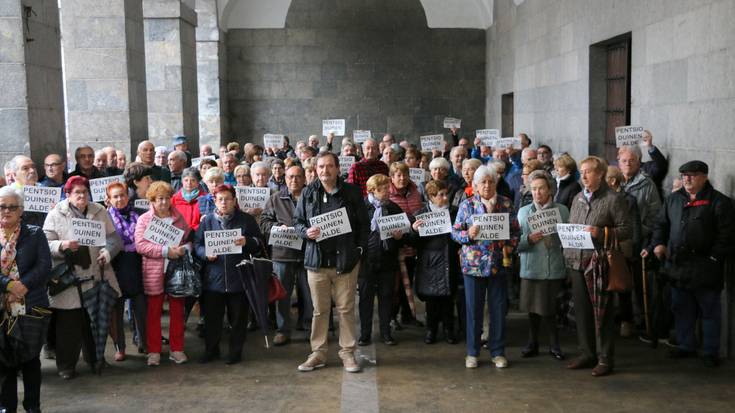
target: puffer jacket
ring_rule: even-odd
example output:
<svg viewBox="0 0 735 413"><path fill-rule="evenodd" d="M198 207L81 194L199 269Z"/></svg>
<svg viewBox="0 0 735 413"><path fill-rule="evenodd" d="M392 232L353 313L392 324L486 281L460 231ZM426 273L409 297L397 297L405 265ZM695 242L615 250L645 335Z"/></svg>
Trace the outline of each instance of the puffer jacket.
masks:
<svg viewBox="0 0 735 413"><path fill-rule="evenodd" d="M223 227L214 212L207 215L202 222L195 234L194 245L196 255L204 264L202 276L204 290L222 293L232 293L245 291L239 269L235 266L252 255L259 255L263 247L262 235L254 218L236 208L234 214L227 227ZM229 229L240 229L246 241L241 254L234 254L220 255L213 261L207 260L205 244L205 231L219 231Z"/></svg>
<svg viewBox="0 0 735 413"><path fill-rule="evenodd" d="M528 221L528 217L537 211L536 204L532 203L521 208L518 213L518 218L521 228L521 235L518 247L520 259L520 277L525 279L540 280L566 279L566 268L560 240L556 233L545 236L542 240L534 244L529 243L528 236L532 233ZM562 204L554 203L546 209L558 208L561 216L561 224L569 221L569 210Z"/></svg>
<svg viewBox="0 0 735 413"><path fill-rule="evenodd" d="M144 234L154 215L154 211L151 207L149 211L140 216L137 222L135 230L135 244L137 252L142 255L143 286L146 295L158 295L164 292L165 265L168 248L144 239ZM170 210L173 221L172 225L185 231L180 244L185 245L191 250L191 245L188 241L190 237L191 231L183 216L177 209L172 206Z"/></svg>
<svg viewBox="0 0 735 413"><path fill-rule="evenodd" d="M389 196L391 201L400 207L400 209L404 212L411 218L415 215L416 211L420 209L423 205L423 201L422 196L418 188L414 183L409 181L408 186L403 190L398 190L391 181Z"/></svg>
<svg viewBox="0 0 735 413"><path fill-rule="evenodd" d="M269 240L271 227L285 225L291 228L294 224L294 218L295 206L291 196L286 187L278 193L272 195L267 202L260 217L260 229L265 240ZM301 250L275 246L273 247L271 256L274 261L283 262L299 262L303 261L304 255L304 247L303 244Z"/></svg>
<svg viewBox="0 0 735 413"><path fill-rule="evenodd" d="M646 244L652 233L655 223L661 208L661 202L658 191L653 180L646 176L643 172L639 171L636 175L627 182L622 182L621 187L625 192L635 197L640 218L642 234L640 234L644 243Z"/></svg>
<svg viewBox="0 0 735 413"><path fill-rule="evenodd" d="M586 225L598 227L602 231L605 226L614 231L620 243L631 238L633 234L633 228L627 203L624 195L616 192L609 188L606 183L602 183L600 187L593 193L590 201L585 197L584 192L580 192L574 199L570 214L569 223ZM567 267L581 272L589 262L593 254L593 249L564 249L564 255ZM601 249L605 238L601 236L593 239L595 249Z"/></svg>
<svg viewBox="0 0 735 413"><path fill-rule="evenodd" d="M415 270L415 288L418 295L425 297L448 296L455 292L461 278L461 272L459 262L459 245L451 240L451 234L443 234L424 237L420 237L417 232L412 230L410 241L417 251L417 260ZM449 205L450 216L453 221L456 217L457 208ZM418 211L416 216L430 211L429 207L425 206Z"/></svg>
<svg viewBox="0 0 735 413"><path fill-rule="evenodd" d="M105 279L115 291L120 292L116 276L112 266L111 262L122 249L123 244L121 239L117 233L106 209L99 204L90 202L87 207L85 218L91 220L102 222L106 233L106 244L104 248L109 252L111 260L101 268L96 262L102 247L88 247L91 261L91 265L85 269L77 265L74 266L74 274L78 277L93 277L93 279L83 283L81 287L83 292L93 287L95 282ZM76 217L70 208L68 199L57 204L48 214L43 229L46 236L53 261L51 265L55 266L65 261L65 257L61 249L63 240L72 240L71 220ZM74 309L81 308L78 292L76 288L70 288L54 296L50 296L50 307L60 309Z"/></svg>
<svg viewBox="0 0 735 413"><path fill-rule="evenodd" d="M185 200L182 194L182 190L175 193L171 200L172 207L176 208L182 215L192 231L196 231L200 223L202 215L200 214L199 197L194 198L190 201Z"/></svg>
<svg viewBox="0 0 735 413"><path fill-rule="evenodd" d="M20 231L16 244L16 264L18 268L19 280L28 290L25 296L26 309L30 310L33 306L48 307L49 303L46 288L51 273L51 257L48 242L41 227L21 224ZM0 274L0 289L6 292L8 283L13 280L4 274Z"/></svg>

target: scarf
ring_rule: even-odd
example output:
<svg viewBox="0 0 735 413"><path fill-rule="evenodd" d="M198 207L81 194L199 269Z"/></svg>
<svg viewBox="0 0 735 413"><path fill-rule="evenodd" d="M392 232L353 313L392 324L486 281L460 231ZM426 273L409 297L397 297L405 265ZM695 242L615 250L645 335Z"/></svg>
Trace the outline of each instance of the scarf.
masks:
<svg viewBox="0 0 735 413"><path fill-rule="evenodd" d="M183 199L189 202L198 197L199 193L199 189L197 188L196 188L190 192L185 191L182 187L181 191Z"/></svg>
<svg viewBox="0 0 735 413"><path fill-rule="evenodd" d="M75 218L86 219L86 216L87 208L83 211L80 210L74 206L70 203L69 204L69 208Z"/></svg>
<svg viewBox="0 0 735 413"><path fill-rule="evenodd" d="M367 198L370 203L375 207L375 211L371 220L371 231L378 231L379 227L377 221L378 218L382 217L382 208L388 201L381 201L375 198L372 193L369 193Z"/></svg>
<svg viewBox="0 0 735 413"><path fill-rule="evenodd" d="M435 212L444 210L448 209L449 205L447 205L443 207L438 206L432 202L429 202L429 209L431 212Z"/></svg>
<svg viewBox="0 0 735 413"><path fill-rule="evenodd" d="M234 212L231 214L225 215L221 215L218 210L215 209L214 213L215 219L219 222L223 229L229 229L229 225L232 220L234 217Z"/></svg>
<svg viewBox="0 0 735 413"><path fill-rule="evenodd" d="M112 207L108 208L108 212L112 220L116 230L122 239L124 246L124 250L130 252L135 252L134 233L136 224L139 216L129 205L121 209L119 209Z"/></svg>
<svg viewBox="0 0 735 413"><path fill-rule="evenodd" d="M465 188L465 190L464 191L468 199L474 195L473 190L472 184L468 184Z"/></svg>
<svg viewBox="0 0 735 413"><path fill-rule="evenodd" d="M7 239L6 234L4 230L0 229L0 245L2 245L2 249L0 252L0 269L3 274L14 280L19 280L19 274L16 259L16 244L20 231L20 225L17 226Z"/></svg>

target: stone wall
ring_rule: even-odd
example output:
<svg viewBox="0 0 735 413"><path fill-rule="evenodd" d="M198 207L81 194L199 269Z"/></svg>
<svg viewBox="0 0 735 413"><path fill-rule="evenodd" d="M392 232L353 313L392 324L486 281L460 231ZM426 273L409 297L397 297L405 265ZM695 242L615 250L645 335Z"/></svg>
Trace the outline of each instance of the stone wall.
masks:
<svg viewBox="0 0 735 413"><path fill-rule="evenodd" d="M670 180L681 163L693 159L700 159L708 163L715 186L729 194L735 193L735 144L732 139L735 122L735 2L731 0L614 1L600 0L527 1L497 0L495 4L495 23L487 32L487 125L499 125L501 114L501 95L513 91L515 102L515 132L528 132L535 141L550 144L554 150L566 150L577 158L588 154L589 112L590 46L623 33L632 32L631 99L631 123L642 125L652 131L655 143L671 157Z"/></svg>
<svg viewBox="0 0 735 413"><path fill-rule="evenodd" d="M199 125L199 135L200 145L207 144L211 145L216 151L222 141L222 137L229 138L229 122L227 106L227 81L226 60L227 52L225 43L226 39L226 33L220 30L218 15L218 5L216 0L198 0L196 6L198 24L196 29L197 49L197 69Z"/></svg>
<svg viewBox="0 0 735 413"><path fill-rule="evenodd" d="M262 141L263 133L282 133L300 139L310 134L321 134L321 119L344 118L348 135L355 129L368 129L378 134L388 132L416 140L419 134L447 131L441 127L444 116L461 117L466 131L484 127L485 67L485 31L470 29L428 29L423 8L418 0L383 0L371 2L324 0L293 0L288 14L285 29L229 30L228 35L228 67L231 134L243 141Z"/></svg>

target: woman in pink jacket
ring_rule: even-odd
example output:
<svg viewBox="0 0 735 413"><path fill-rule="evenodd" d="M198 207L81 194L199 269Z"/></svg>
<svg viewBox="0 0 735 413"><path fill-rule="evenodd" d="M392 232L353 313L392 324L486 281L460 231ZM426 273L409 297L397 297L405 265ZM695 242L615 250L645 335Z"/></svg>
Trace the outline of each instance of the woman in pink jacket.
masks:
<svg viewBox="0 0 735 413"><path fill-rule="evenodd" d="M184 308L185 298L180 298L168 296L164 293L164 285L165 271L170 259L176 259L182 257L187 249L191 251L191 244L187 242L191 231L183 216L171 204L172 188L168 183L157 181L150 185L146 195L150 203L150 210L138 218L135 230L135 240L136 250L142 255L144 292L147 298L146 331L146 339L149 352L147 362L148 366L156 366L160 364L160 355L162 346L161 317L164 299L168 297L170 318L169 322L170 352L169 359L178 364L185 363L188 359L184 351ZM169 247L145 238L145 233L154 217L185 231L178 247Z"/></svg>

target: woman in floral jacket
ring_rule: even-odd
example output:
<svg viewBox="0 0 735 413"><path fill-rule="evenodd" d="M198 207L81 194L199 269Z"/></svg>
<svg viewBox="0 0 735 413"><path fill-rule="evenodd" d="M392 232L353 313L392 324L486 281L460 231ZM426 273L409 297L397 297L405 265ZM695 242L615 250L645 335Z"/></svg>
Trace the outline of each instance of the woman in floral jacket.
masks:
<svg viewBox="0 0 735 413"><path fill-rule="evenodd" d="M493 167L481 166L476 171L473 177L474 195L461 203L452 230L452 239L462 245L460 254L461 266L465 284L467 357L465 363L467 368L476 368L482 330L484 305L487 296L490 313L490 331L489 344L492 361L497 368L505 368L508 364L505 354L504 332L507 309L507 278L511 260L510 257L519 240L520 229L511 200L496 193L496 188L498 177ZM481 226L473 223L474 216L489 214L508 214L505 225L509 227L509 237L491 241Z"/></svg>

